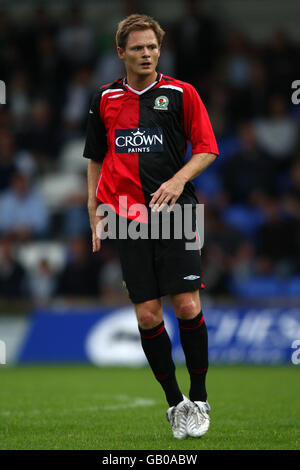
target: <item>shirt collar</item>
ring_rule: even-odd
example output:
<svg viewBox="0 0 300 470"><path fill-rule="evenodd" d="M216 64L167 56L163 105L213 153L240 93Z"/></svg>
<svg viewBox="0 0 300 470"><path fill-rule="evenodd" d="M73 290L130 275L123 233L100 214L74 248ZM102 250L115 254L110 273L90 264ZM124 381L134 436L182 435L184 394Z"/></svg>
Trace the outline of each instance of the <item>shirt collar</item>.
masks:
<svg viewBox="0 0 300 470"><path fill-rule="evenodd" d="M156 80L154 82L144 89L139 91L129 86L127 82L127 78L125 76L123 79L123 85L131 91L139 95L141 95L149 90L154 87L157 83L161 81L163 74L157 72Z"/></svg>

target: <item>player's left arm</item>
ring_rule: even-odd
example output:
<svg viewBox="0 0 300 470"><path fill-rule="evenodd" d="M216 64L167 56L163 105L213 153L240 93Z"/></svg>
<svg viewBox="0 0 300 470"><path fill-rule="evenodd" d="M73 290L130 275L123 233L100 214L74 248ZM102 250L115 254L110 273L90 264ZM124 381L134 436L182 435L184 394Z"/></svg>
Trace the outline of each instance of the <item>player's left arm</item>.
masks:
<svg viewBox="0 0 300 470"><path fill-rule="evenodd" d="M170 179L165 182L159 187L157 191L151 194L152 198L150 205L153 211L161 211L163 207L167 204L169 205L169 211L170 211L183 191L185 184L199 175L214 161L217 155L210 153L200 153L198 154L194 154L190 160Z"/></svg>
<svg viewBox="0 0 300 470"><path fill-rule="evenodd" d="M207 111L200 97L194 87L189 84L185 84L183 88L183 126L186 135L192 143L192 158L170 179L162 184L155 192L151 194L152 198L150 202L153 211L159 211L163 208L165 204L169 204L169 211L173 207L183 190L186 183L194 178L204 171L215 159L219 152Z"/></svg>

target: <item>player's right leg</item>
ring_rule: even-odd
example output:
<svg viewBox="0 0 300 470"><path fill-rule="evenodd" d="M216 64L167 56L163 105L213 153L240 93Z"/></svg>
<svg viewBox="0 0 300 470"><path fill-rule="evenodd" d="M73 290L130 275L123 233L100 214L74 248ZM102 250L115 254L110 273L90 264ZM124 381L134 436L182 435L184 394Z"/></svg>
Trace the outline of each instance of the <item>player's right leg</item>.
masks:
<svg viewBox="0 0 300 470"><path fill-rule="evenodd" d="M189 400L183 396L179 388L175 375L175 366L172 358L171 345L170 339L164 325L162 307L160 298L139 303L134 305L137 317L142 346L150 366L156 378L164 390L169 407L167 411L167 418L172 427L174 437L180 439L187 437L186 426L186 422L188 410L187 403Z"/></svg>

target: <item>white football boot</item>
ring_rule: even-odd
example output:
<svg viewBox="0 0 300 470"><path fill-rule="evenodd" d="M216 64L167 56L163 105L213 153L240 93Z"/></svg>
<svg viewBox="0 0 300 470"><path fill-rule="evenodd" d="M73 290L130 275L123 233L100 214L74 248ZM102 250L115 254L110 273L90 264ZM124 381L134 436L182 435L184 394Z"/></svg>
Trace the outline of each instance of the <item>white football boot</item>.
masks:
<svg viewBox="0 0 300 470"><path fill-rule="evenodd" d="M167 410L166 415L167 420L170 422L173 432L173 436L177 439L182 439L188 437L187 428L187 418L189 411L190 407L192 404L189 399L183 396L183 400L176 406L172 406Z"/></svg>
<svg viewBox="0 0 300 470"><path fill-rule="evenodd" d="M196 402L190 402L189 410L187 418L187 422L186 426L187 434L192 437L200 437L205 434L208 430L210 423L210 416L209 418L210 408L208 402L194 401Z"/></svg>

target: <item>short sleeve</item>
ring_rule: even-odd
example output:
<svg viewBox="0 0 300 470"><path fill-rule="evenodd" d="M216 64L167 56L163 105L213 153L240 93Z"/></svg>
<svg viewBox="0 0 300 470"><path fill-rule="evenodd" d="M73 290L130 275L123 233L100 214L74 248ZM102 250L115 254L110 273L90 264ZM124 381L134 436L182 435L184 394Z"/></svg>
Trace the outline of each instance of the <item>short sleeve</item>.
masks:
<svg viewBox="0 0 300 470"><path fill-rule="evenodd" d="M187 83L183 92L183 120L184 128L187 138L191 141L192 147L192 154L201 153L210 153L219 155L217 144L207 111L199 95L194 87Z"/></svg>
<svg viewBox="0 0 300 470"><path fill-rule="evenodd" d="M93 97L89 111L88 117L86 138L84 150L83 155L86 158L91 159L97 162L101 163L104 159L105 156L108 149L107 144L106 130L103 122L100 115L100 107L101 93L97 92Z"/></svg>

